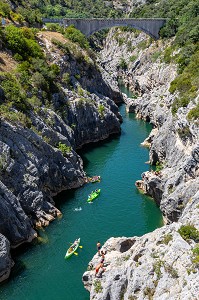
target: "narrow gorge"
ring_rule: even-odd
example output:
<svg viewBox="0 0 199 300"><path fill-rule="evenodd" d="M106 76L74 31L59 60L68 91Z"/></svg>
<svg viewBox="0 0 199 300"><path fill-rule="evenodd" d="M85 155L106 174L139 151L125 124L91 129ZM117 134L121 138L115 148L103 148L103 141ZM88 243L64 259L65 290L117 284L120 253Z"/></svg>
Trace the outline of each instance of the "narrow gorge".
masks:
<svg viewBox="0 0 199 300"><path fill-rule="evenodd" d="M57 278L66 272L62 260L61 244L56 239L71 239L80 232L85 240L82 257L91 260L86 262L77 254L75 268L84 270L81 275L84 288L90 293L90 299L101 300L167 300L196 300L199 296L199 130L198 109L199 105L198 9L198 2L181 0L176 5L173 0L167 2L163 1L107 1L96 14L112 17L168 17L167 23L160 33L160 39L155 41L144 33L132 28L118 27L98 33L89 40L74 27L69 26L65 28L55 24L41 27L41 16L72 13L72 4L65 5L53 14L54 4L31 10L31 20L27 20L26 4L18 8L18 2L4 0L0 6L0 210L0 282L6 285L16 274L32 268L31 264L42 264L42 259L38 254L18 271L14 259L34 249L34 241L51 244L46 229L58 225L63 213L63 225L59 232L52 231L53 244L47 254L57 262L55 268L46 262L43 272L35 273L35 281L43 281L43 289L55 282L44 282L49 269ZM124 104L126 114L151 125L152 129L148 137L141 142L139 151L149 150L149 156L144 168L137 166L135 181L126 183L126 189L130 195L134 187L139 197L145 197L140 218L135 207L123 204L121 208L116 201L114 209L125 213L128 224L121 220L121 231L117 227L111 207L109 217L103 212L109 207L90 206L88 212L100 226L90 240L86 242L86 231L93 225L70 215L70 209L80 213L84 207L81 201L86 198L89 188L85 187L87 175L86 168L90 161L84 153L85 149L101 147L107 150L102 160L93 154L99 170L111 161L115 149L120 145L119 138L122 134L123 117L121 111ZM102 248L105 252L104 272L99 276L94 273L100 257L92 248L98 238L103 231ZM122 148L114 160L123 162L121 170L133 155L139 160L139 156ZM54 294L45 297L49 299L64 299L67 282L58 284ZM115 193L120 195L119 171L111 167L108 175L113 177ZM138 216L139 233L130 229L132 215L127 216L131 207ZM87 17L83 4L73 1L75 17L81 5L83 17ZM148 226L146 206L154 210L152 225ZM131 92L131 97L121 92L118 82L122 82ZM71 280L77 281L71 260L67 266L71 270ZM115 232L129 232L138 235L116 237ZM104 225L112 228L112 236L106 236L106 228L101 226L105 217ZM103 189L100 201L112 199L114 194L103 196ZM2 296L10 300L14 293L7 296L2 288ZM77 204L71 207L71 199L78 199ZM77 227L68 226L74 218ZM108 192L112 192L106 180L105 186ZM159 207L164 221L161 227ZM114 140L112 146L102 143ZM135 126L137 135L144 134ZM35 299L34 290L28 300ZM84 296L78 285L78 295ZM90 215L84 215L87 221ZM125 191L120 197L125 198ZM67 291L71 300L73 296ZM78 231L78 223L82 231Z"/></svg>

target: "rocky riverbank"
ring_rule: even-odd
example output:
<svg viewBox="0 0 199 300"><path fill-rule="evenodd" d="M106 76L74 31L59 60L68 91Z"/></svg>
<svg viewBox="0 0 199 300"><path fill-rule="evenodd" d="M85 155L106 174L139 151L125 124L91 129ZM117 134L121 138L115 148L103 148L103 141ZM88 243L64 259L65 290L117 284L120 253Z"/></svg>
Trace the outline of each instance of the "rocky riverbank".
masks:
<svg viewBox="0 0 199 300"><path fill-rule="evenodd" d="M58 65L60 80L59 89L52 94L52 102L35 110L30 110L27 117L22 116L19 122L2 115L0 122L0 229L1 236L0 251L0 281L5 280L9 275L13 262L10 255L10 249L29 241L36 237L36 227L47 226L47 224L62 213L56 208L53 197L61 191L81 187L85 182L85 174L81 157L75 151L86 144L105 139L114 134L120 134L120 124L122 120L115 102L122 102L122 96L118 89L113 90L108 82L109 76L105 71L101 72L95 61L94 57L89 57L87 53L79 47L74 45L72 49L64 51L64 45L67 41L60 33L42 32L37 37L49 64ZM3 90L1 90L1 104L5 101ZM2 70L6 69L6 59L2 65ZM9 52L9 62L13 60ZM16 115L21 113L16 111Z"/></svg>
<svg viewBox="0 0 199 300"><path fill-rule="evenodd" d="M156 166L156 171L142 173L142 179L136 182L137 187L149 195L153 197L162 210L166 225L159 229L142 237L109 239L104 246L107 250L105 262L106 271L102 274L101 278L95 278L93 269L83 274L83 282L86 289L90 291L90 299L172 299L197 299L199 292L198 277L199 273L198 262L199 220L198 216L199 198L199 172L199 134L198 121L188 120L187 116L189 112L199 101L198 97L191 101L187 107L181 108L173 115L172 110L172 104L175 99L176 95L169 92L170 83L177 76L175 64L165 62L162 54L170 43L161 41L151 43L143 34L120 32L113 30L108 37L105 47L101 54L103 65L116 79L119 75L135 94L134 99L124 98L127 105L127 111L136 113L137 117L152 123L154 128L149 137L142 145L150 147L150 163ZM95 267L99 258L95 256L90 263ZM183 234L184 230L188 234ZM191 234L193 230L195 234Z"/></svg>

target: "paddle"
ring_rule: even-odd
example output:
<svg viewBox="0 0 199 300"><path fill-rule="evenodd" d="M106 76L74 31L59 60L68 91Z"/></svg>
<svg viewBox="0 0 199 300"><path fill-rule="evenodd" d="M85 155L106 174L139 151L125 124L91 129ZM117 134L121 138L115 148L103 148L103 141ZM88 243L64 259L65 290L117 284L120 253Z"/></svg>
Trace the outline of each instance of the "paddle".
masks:
<svg viewBox="0 0 199 300"><path fill-rule="evenodd" d="M75 255L78 256L78 253L74 252Z"/></svg>

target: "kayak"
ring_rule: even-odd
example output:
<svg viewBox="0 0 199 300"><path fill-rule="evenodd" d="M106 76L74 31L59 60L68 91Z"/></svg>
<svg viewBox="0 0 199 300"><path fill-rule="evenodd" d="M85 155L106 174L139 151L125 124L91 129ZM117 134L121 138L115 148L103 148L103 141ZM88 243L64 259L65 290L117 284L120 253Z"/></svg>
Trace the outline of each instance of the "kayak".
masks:
<svg viewBox="0 0 199 300"><path fill-rule="evenodd" d="M96 198L99 196L101 189L98 189L92 192L91 193L88 197L87 202L91 202Z"/></svg>
<svg viewBox="0 0 199 300"><path fill-rule="evenodd" d="M80 238L76 239L76 240L70 247L67 251L65 255L65 259L66 259L73 255L76 250L78 249L80 242Z"/></svg>

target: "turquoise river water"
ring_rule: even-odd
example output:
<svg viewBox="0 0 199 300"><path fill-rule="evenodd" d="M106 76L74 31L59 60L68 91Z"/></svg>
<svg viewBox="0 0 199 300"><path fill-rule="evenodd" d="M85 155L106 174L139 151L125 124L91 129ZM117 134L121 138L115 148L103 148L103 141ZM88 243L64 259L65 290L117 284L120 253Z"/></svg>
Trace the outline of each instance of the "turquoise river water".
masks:
<svg viewBox="0 0 199 300"><path fill-rule="evenodd" d="M81 278L90 260L96 252L96 244L98 240L103 244L109 237L134 236L139 236L151 231L162 225L162 217L159 209L151 198L145 196L138 192L134 184L136 180L140 178L141 173L149 169L149 165L145 163L148 159L148 150L139 145L148 135L152 127L143 121L135 119L133 114L125 114L125 105L121 105L120 110L123 117L122 131L120 136L108 141L86 147L81 153L87 175L101 175L102 179L100 183L89 183L76 190L63 192L56 199L57 207L62 211L63 217L52 222L49 227L39 232L40 238L31 245L26 245L15 253L15 264L11 278L0 286L0 300L89 300L89 293L84 289ZM65 253L70 244L77 237L81 238L82 249L78 249L78 256L73 255L68 261L64 259ZM86 203L88 194L95 188L101 188L101 195L91 204Z"/></svg>

